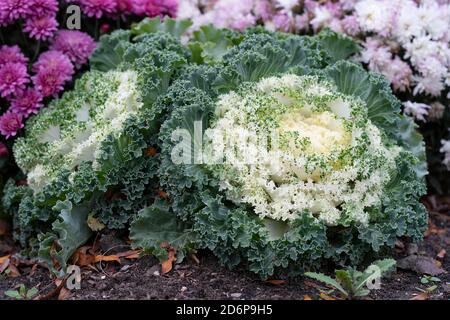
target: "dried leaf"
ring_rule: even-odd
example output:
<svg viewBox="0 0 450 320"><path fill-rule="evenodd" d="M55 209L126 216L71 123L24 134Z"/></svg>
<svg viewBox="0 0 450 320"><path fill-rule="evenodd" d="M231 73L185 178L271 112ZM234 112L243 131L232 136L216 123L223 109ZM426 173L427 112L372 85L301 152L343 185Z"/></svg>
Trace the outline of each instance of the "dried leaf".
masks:
<svg viewBox="0 0 450 320"><path fill-rule="evenodd" d="M168 259L162 262L161 265L161 274L165 274L171 271L173 266L174 261L176 261L175 250L174 248L170 247L168 249Z"/></svg>
<svg viewBox="0 0 450 320"><path fill-rule="evenodd" d="M409 300L427 300L429 297L429 293L427 292L424 292L417 294L412 298Z"/></svg>
<svg viewBox="0 0 450 320"><path fill-rule="evenodd" d="M63 286L62 286L58 295L58 300L67 300L68 296L69 298L71 294L71 291L66 288Z"/></svg>
<svg viewBox="0 0 450 320"><path fill-rule="evenodd" d="M150 147L146 149L145 152L146 156L153 157L157 154L157 152L156 148L152 147Z"/></svg>
<svg viewBox="0 0 450 320"><path fill-rule="evenodd" d="M9 272L8 275L10 277L19 277L21 275L19 271L15 265L11 263L10 263L8 267Z"/></svg>
<svg viewBox="0 0 450 320"><path fill-rule="evenodd" d="M8 224L5 220L1 220L0 218L0 236L2 236L6 234L7 234L8 230Z"/></svg>
<svg viewBox="0 0 450 320"><path fill-rule="evenodd" d="M140 256L140 250L130 250L122 252L121 252L114 255L120 258L122 257L126 259L138 259Z"/></svg>
<svg viewBox="0 0 450 320"><path fill-rule="evenodd" d="M87 266L92 264L95 262L95 258L93 254L88 254L87 251L91 248L88 246L85 246L81 247L76 251L72 257L73 264L77 265L78 266Z"/></svg>
<svg viewBox="0 0 450 320"><path fill-rule="evenodd" d="M303 300L314 300L308 295L304 295L303 298Z"/></svg>
<svg viewBox="0 0 450 320"><path fill-rule="evenodd" d="M168 199L168 194L164 191L160 190L159 189L157 193L158 195L158 196L164 199Z"/></svg>
<svg viewBox="0 0 450 320"><path fill-rule="evenodd" d="M424 235L426 237L427 237L432 234L439 235L441 235L445 233L446 231L446 229L442 228L438 228L433 222L430 218L429 220L429 225L427 230Z"/></svg>
<svg viewBox="0 0 450 320"><path fill-rule="evenodd" d="M266 280L266 282L271 284L274 285L281 285L286 283L286 280L272 279L270 280Z"/></svg>
<svg viewBox="0 0 450 320"><path fill-rule="evenodd" d="M30 272L30 274L28 275L33 276L36 271L38 267L38 264L34 264L31 269Z"/></svg>
<svg viewBox="0 0 450 320"><path fill-rule="evenodd" d="M2 261L4 262L0 263L0 274L4 272L6 270L10 263L10 259L8 258L3 260ZM4 258L3 256L2 258Z"/></svg>
<svg viewBox="0 0 450 320"><path fill-rule="evenodd" d="M121 262L119 257L116 255L110 255L106 256L102 255L96 255L95 258L95 262L99 262L104 261L104 262L115 261L120 263Z"/></svg>
<svg viewBox="0 0 450 320"><path fill-rule="evenodd" d="M444 249L442 249L442 251L441 249L437 255L437 258L443 259L444 258L446 254L446 250Z"/></svg>
<svg viewBox="0 0 450 320"><path fill-rule="evenodd" d="M414 255L411 255L397 261L398 268L403 269L410 270L414 271L419 274L427 274L432 276L436 276L445 272L445 271L436 265L436 260L430 257Z"/></svg>
<svg viewBox="0 0 450 320"><path fill-rule="evenodd" d="M2 264L7 260L9 260L11 255L8 255L0 257L0 264Z"/></svg>
<svg viewBox="0 0 450 320"><path fill-rule="evenodd" d="M326 300L335 300L337 299L330 296L323 292L321 292L320 295L321 299Z"/></svg>

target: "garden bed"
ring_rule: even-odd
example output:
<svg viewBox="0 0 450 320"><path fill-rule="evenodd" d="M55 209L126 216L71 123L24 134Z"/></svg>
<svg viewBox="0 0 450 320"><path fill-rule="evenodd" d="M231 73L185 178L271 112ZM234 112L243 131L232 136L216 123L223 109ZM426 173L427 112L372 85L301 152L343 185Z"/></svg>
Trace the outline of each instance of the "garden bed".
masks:
<svg viewBox="0 0 450 320"><path fill-rule="evenodd" d="M214 256L205 250L197 254L198 262L191 259L174 267L169 273L161 275L161 267L157 260L149 255L136 260L122 260L121 264L114 262L98 263L83 267L81 275L81 289L68 292L59 298L80 300L107 299L275 299L325 299L337 297L325 287L313 281L301 278L284 281L278 279L263 281L241 268L231 271L220 266ZM450 218L446 202L441 202L430 211L430 227L423 242L417 249L413 247L403 247L401 242L395 249L397 259L401 259L413 251L422 256L434 259L446 273L439 275L440 282L436 282L437 288L429 294L422 293L419 289L425 290L434 284L421 284L422 275L410 270L397 269L388 279L382 280L381 290L372 291L369 299L431 299L448 300L450 296L449 284L450 257L444 254L442 258L442 249L450 247ZM0 284L0 299L8 299L3 292L23 284L27 288L37 287L40 298L57 299L58 294L55 283L47 269L23 264L18 267L21 276L13 277L4 276ZM10 247L7 240L3 240L2 251ZM115 240L109 239L111 247L116 246ZM102 245L108 246L108 242ZM7 252L1 252L2 256Z"/></svg>

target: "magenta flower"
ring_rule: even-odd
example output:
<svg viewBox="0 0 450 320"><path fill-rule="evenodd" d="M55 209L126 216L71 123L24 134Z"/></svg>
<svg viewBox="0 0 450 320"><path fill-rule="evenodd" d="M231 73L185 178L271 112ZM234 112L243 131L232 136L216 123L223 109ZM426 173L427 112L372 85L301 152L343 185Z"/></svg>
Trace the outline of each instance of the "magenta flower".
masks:
<svg viewBox="0 0 450 320"><path fill-rule="evenodd" d="M172 17L176 16L178 5L178 0L133 0L132 5L133 9L132 10L135 14L140 15L145 15L151 17L168 15Z"/></svg>
<svg viewBox="0 0 450 320"><path fill-rule="evenodd" d="M17 45L11 46L4 45L0 47L0 66L8 62L25 64L28 62L28 58L23 54L21 50Z"/></svg>
<svg viewBox="0 0 450 320"><path fill-rule="evenodd" d="M158 15L162 17L163 16L167 15L171 17L175 17L176 15L177 10L178 6L178 1L176 0L149 0L146 5L145 14L150 17L158 16Z"/></svg>
<svg viewBox="0 0 450 320"><path fill-rule="evenodd" d="M0 115L0 133L8 139L8 138L16 135L18 130L19 130L24 127L24 125L22 121L23 117L20 115L10 111L6 111L1 117Z"/></svg>
<svg viewBox="0 0 450 320"><path fill-rule="evenodd" d="M115 12L116 10L116 6L117 4L115 0L79 0L79 3L83 11L86 15L90 17L94 17L98 19L102 17L105 14L111 14Z"/></svg>
<svg viewBox="0 0 450 320"><path fill-rule="evenodd" d="M72 64L67 56L61 52L56 50L50 50L45 52L40 55L38 60L33 66L33 71L36 73L42 70L56 69L60 72L65 74L69 80L74 72Z"/></svg>
<svg viewBox="0 0 450 320"><path fill-rule="evenodd" d="M53 50L42 53L38 60L33 66L33 71L37 74L31 78L37 90L41 93L43 97L54 96L63 89L65 82L71 80L71 78L74 73L74 67L69 58L61 52Z"/></svg>
<svg viewBox="0 0 450 320"><path fill-rule="evenodd" d="M72 62L77 68L79 68L86 63L96 46L94 39L92 38L86 33L78 31L66 30L60 30L57 34L55 38L53 43L50 48L61 52L65 54Z"/></svg>
<svg viewBox="0 0 450 320"><path fill-rule="evenodd" d="M27 69L25 65L21 63L8 62L0 67L0 95L7 98L18 93L20 91L24 89L26 84L30 81L27 73Z"/></svg>
<svg viewBox="0 0 450 320"><path fill-rule="evenodd" d="M2 14L2 19L7 23L11 22L20 18L22 18L30 14L29 5L30 7L30 0L0 0L0 11Z"/></svg>
<svg viewBox="0 0 450 320"><path fill-rule="evenodd" d="M58 10L58 4L57 0L29 0L30 4L30 9L29 9L32 15L43 16L55 16Z"/></svg>
<svg viewBox="0 0 450 320"><path fill-rule="evenodd" d="M122 13L129 13L132 11L133 7L133 0L116 0L117 6L117 11L121 12Z"/></svg>
<svg viewBox="0 0 450 320"><path fill-rule="evenodd" d="M42 97L41 93L36 90L32 88L28 88L20 93L12 100L10 110L15 113L21 115L26 118L31 114L37 114L38 110L43 107L42 101Z"/></svg>
<svg viewBox="0 0 450 320"><path fill-rule="evenodd" d="M45 40L53 36L53 34L57 31L58 23L54 16L34 16L36 17L31 17L26 20L24 27L24 31L29 33L29 36L38 40Z"/></svg>
<svg viewBox="0 0 450 320"><path fill-rule="evenodd" d="M0 142L0 157L5 157L9 155L9 151L5 144L2 142Z"/></svg>

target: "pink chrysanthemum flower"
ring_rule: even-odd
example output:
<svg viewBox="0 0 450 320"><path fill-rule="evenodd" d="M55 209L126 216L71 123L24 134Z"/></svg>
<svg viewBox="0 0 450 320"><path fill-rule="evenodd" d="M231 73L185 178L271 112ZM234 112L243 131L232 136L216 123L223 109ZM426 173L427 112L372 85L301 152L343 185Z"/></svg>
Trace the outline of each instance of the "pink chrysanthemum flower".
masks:
<svg viewBox="0 0 450 320"><path fill-rule="evenodd" d="M94 17L98 19L102 17L103 15L107 14L111 14L115 12L116 10L116 6L117 4L115 0L79 0L79 2L80 6L81 4L82 10L86 15L90 17Z"/></svg>
<svg viewBox="0 0 450 320"><path fill-rule="evenodd" d="M28 33L30 37L39 40L45 40L53 36L53 34L57 31L58 23L54 16L34 16L36 17L31 17L26 20L23 30Z"/></svg>
<svg viewBox="0 0 450 320"><path fill-rule="evenodd" d="M2 12L2 17L7 23L24 17L31 13L29 8L30 4L30 0L0 0L0 12Z"/></svg>
<svg viewBox="0 0 450 320"><path fill-rule="evenodd" d="M23 54L21 50L17 45L11 46L4 45L0 47L0 66L4 64L9 62L12 63L20 63L25 64L28 62L28 58Z"/></svg>
<svg viewBox="0 0 450 320"><path fill-rule="evenodd" d="M29 0L30 4L30 9L29 9L32 15L43 16L55 16L58 10L58 4L57 0Z"/></svg>
<svg viewBox="0 0 450 320"><path fill-rule="evenodd" d="M0 157L5 157L9 155L9 151L5 144L2 142L0 142Z"/></svg>
<svg viewBox="0 0 450 320"><path fill-rule="evenodd" d="M129 13L132 11L133 7L133 0L116 0L117 6L117 11L119 11L121 13Z"/></svg>
<svg viewBox="0 0 450 320"><path fill-rule="evenodd" d="M20 93L12 100L10 110L15 113L19 114L26 118L31 114L37 114L38 110L43 107L42 101L42 97L41 93L36 90L32 88L28 88Z"/></svg>
<svg viewBox="0 0 450 320"><path fill-rule="evenodd" d="M37 73L42 70L54 69L58 69L62 73L63 73L70 79L74 72L72 64L67 56L61 52L56 50L50 50L45 52L40 55L38 60L33 66L33 71Z"/></svg>
<svg viewBox="0 0 450 320"><path fill-rule="evenodd" d="M8 139L8 138L16 135L18 130L19 130L24 127L23 121L22 123L23 118L22 116L16 113L10 111L6 111L1 117L0 115L0 133Z"/></svg>
<svg viewBox="0 0 450 320"><path fill-rule="evenodd" d="M65 54L72 62L77 68L79 68L86 63L96 46L94 39L90 37L87 33L82 32L73 30L60 30L57 34L51 47L52 50L56 50L61 52Z"/></svg>
<svg viewBox="0 0 450 320"><path fill-rule="evenodd" d="M140 15L145 15L151 17L169 15L167 16L175 17L177 12L178 4L178 0L133 0L132 5L133 9L132 10L135 14Z"/></svg>
<svg viewBox="0 0 450 320"><path fill-rule="evenodd" d="M43 97L53 96L62 90L66 81L69 81L74 73L74 68L68 57L59 51L52 50L41 54L38 60L33 66L33 70L36 74L32 79L36 89L40 91Z"/></svg>
<svg viewBox="0 0 450 320"><path fill-rule="evenodd" d="M25 88L25 85L29 82L29 78L27 73L27 69L25 65L21 63L14 63L8 62L0 67L0 95L3 97L9 98Z"/></svg>

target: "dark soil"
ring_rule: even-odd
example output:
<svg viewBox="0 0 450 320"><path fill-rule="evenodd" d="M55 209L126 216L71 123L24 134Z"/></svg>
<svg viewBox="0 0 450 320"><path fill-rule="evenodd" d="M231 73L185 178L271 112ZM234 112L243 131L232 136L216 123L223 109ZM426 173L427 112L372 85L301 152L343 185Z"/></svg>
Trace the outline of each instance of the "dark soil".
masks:
<svg viewBox="0 0 450 320"><path fill-rule="evenodd" d="M241 269L230 271L220 266L210 252L201 252L196 255L201 260L198 264L192 260L174 266L173 270L164 275L160 275L160 266L154 258L148 256L135 260L122 260L121 264L114 262L104 262L81 268L81 290L73 290L66 299L197 299L295 299L299 300L328 298L320 294L321 290L328 293L329 289L316 282L299 278L276 284L261 280L256 276ZM447 272L438 276L441 281L435 283L438 287L429 294L418 295L423 299L441 299L448 300L450 296L450 232L450 214L433 211L430 213L432 224L427 232L424 242L414 251L419 255L427 256L436 259L438 265ZM412 271L399 269L387 278L382 278L381 289L372 291L369 299L410 299L422 292L417 288L424 289L434 284L420 284L421 275ZM19 267L21 274L18 278L0 274L0 299L8 299L3 292L9 289L15 288L24 283L27 288L36 287L41 297L56 299L57 295L55 283L47 269L39 266L33 270L30 264ZM406 256L411 249L399 242L396 251L397 259ZM442 259L436 255L444 249L448 252ZM336 297L335 293L330 292L328 296Z"/></svg>

